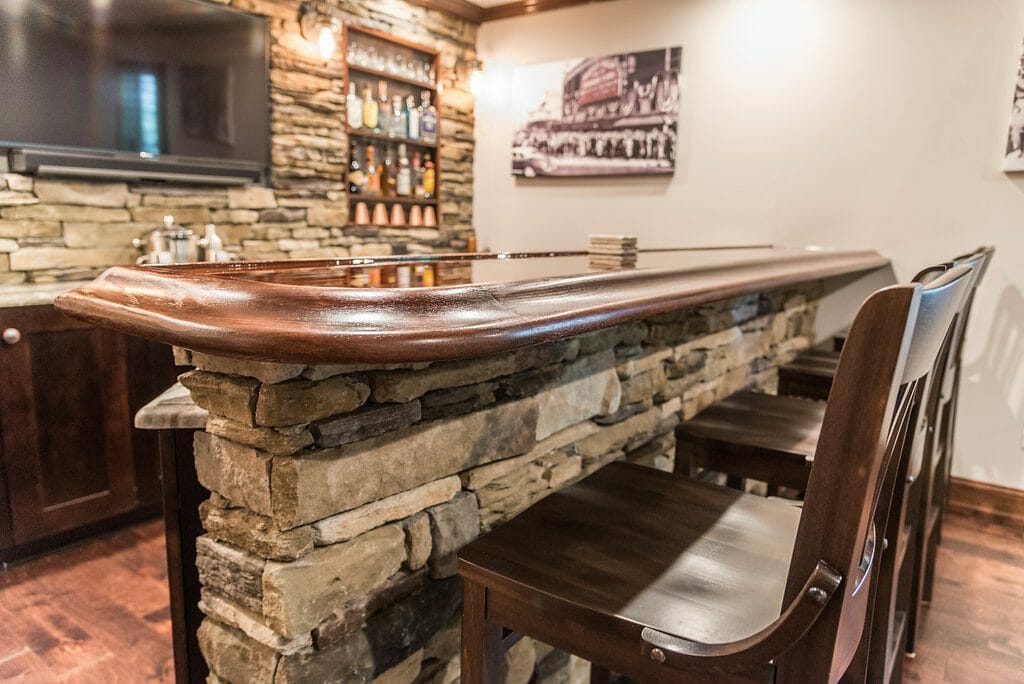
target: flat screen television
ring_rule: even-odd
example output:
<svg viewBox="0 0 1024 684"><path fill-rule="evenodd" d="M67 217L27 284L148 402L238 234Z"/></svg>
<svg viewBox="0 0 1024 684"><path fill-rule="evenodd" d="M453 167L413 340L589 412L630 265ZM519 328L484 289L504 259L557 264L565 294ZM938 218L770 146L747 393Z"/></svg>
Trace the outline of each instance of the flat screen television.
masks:
<svg viewBox="0 0 1024 684"><path fill-rule="evenodd" d="M265 181L269 159L268 32L266 19L200 0L0 0L0 150L9 170L39 174L169 180L229 184Z"/></svg>

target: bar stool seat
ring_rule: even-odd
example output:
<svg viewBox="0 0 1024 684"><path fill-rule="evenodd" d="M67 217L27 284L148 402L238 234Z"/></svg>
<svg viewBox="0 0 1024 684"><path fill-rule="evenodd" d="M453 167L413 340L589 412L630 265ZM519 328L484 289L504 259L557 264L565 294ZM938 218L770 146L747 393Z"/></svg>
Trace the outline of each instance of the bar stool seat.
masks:
<svg viewBox="0 0 1024 684"><path fill-rule="evenodd" d="M631 464L615 462L571 487L552 494L512 520L468 545L460 554L460 573L493 587L514 581L519 595L528 590L532 601L521 609L530 612L531 635L558 643L558 634L538 634L536 625L585 624L610 630L639 645L644 626L703 643L734 642L754 634L779 618L801 513L798 507ZM615 654L599 652L577 654L602 663ZM490 592L488 602L510 601L499 591Z"/></svg>
<svg viewBox="0 0 1024 684"><path fill-rule="evenodd" d="M827 399L830 392L839 360L839 352L831 349L815 348L801 354L791 362L779 368L779 395L803 397L823 401Z"/></svg>
<svg viewBox="0 0 1024 684"><path fill-rule="evenodd" d="M706 468L727 474L733 478L762 480L772 486L783 486L799 490L805 490L826 407L826 403L797 397L776 396L747 391L741 391L709 407L677 428L677 472L689 467L691 476L697 470Z"/></svg>

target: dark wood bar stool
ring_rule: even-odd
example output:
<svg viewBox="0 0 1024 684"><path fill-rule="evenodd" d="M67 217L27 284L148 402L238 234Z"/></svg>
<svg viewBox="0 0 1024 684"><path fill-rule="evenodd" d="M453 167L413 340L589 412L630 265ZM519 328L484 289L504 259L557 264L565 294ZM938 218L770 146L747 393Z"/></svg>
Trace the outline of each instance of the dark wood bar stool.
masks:
<svg viewBox="0 0 1024 684"><path fill-rule="evenodd" d="M896 471L905 466L904 442L919 408L921 379L931 370L969 283L970 268L952 270L928 285L898 285L878 291L863 304L852 327L819 435L803 508L634 465L614 463L577 484L552 495L461 550L458 567L464 581L462 678L468 684L501 682L501 653L524 634L596 662L595 679L608 669L645 682L730 681L837 682L855 657L868 616L877 555L876 510L888 508Z"/></svg>

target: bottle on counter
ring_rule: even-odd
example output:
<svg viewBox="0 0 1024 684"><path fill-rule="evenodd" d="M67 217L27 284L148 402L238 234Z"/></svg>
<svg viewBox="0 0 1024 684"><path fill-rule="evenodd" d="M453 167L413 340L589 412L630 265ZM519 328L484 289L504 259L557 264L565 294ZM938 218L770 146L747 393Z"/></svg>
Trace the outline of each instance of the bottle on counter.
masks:
<svg viewBox="0 0 1024 684"><path fill-rule="evenodd" d="M434 199L436 192L436 171L434 163L429 152L425 153L423 175L423 197L426 199Z"/></svg>
<svg viewBox="0 0 1024 684"><path fill-rule="evenodd" d="M362 122L364 128L374 130L378 129L379 119L379 110L377 101L373 97L370 86L367 84L364 88L362 110Z"/></svg>
<svg viewBox="0 0 1024 684"><path fill-rule="evenodd" d="M410 197L412 194L412 173L409 160L407 154L407 149L405 144L400 144L398 150L398 168L396 184L396 195L399 197Z"/></svg>
<svg viewBox="0 0 1024 684"><path fill-rule="evenodd" d="M377 195L381 194L381 176L375 160L375 147L371 144L366 146L366 182L364 186L366 194Z"/></svg>
<svg viewBox="0 0 1024 684"><path fill-rule="evenodd" d="M363 123L363 102L357 94L356 89L356 83L350 82L348 88L348 92L346 100L347 119L347 123L350 128L356 129L362 127Z"/></svg>
<svg viewBox="0 0 1024 684"><path fill-rule="evenodd" d="M425 143L432 144L436 143L437 137L438 116L435 108L431 101L431 95L430 91L423 91L422 96L422 112L420 116L420 137Z"/></svg>
<svg viewBox="0 0 1024 684"><path fill-rule="evenodd" d="M389 134L397 138L405 137L407 130L407 114L402 103L402 99L400 95L394 95L392 98L391 110L392 108L392 125Z"/></svg>
<svg viewBox="0 0 1024 684"><path fill-rule="evenodd" d="M407 130L404 136L412 140L419 140L420 136L420 119L421 109L417 105L413 96L409 95L406 99L406 116Z"/></svg>
<svg viewBox="0 0 1024 684"><path fill-rule="evenodd" d="M382 79L378 83L378 123L377 130L386 134L390 134L393 126L393 113L392 104L387 94L387 81Z"/></svg>
<svg viewBox="0 0 1024 684"><path fill-rule="evenodd" d="M365 191L367 182L366 174L363 169L359 159L358 149L356 143L352 142L350 148L350 159L348 179L349 183L349 192L353 194L360 194Z"/></svg>

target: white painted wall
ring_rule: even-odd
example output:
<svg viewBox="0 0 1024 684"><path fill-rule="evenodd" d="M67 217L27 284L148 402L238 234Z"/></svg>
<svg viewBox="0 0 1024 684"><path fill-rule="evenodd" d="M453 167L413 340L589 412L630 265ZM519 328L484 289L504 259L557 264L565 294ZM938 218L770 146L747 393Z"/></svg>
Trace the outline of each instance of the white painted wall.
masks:
<svg viewBox="0 0 1024 684"><path fill-rule="evenodd" d="M584 247L588 231L635 232L643 247L758 242L875 248L893 259L900 277L910 277L920 265L944 259L982 243L995 243L999 252L976 303L967 351L955 471L960 476L1024 489L1023 411L1024 404L1024 176L1004 176L1000 163L1024 27L1024 0L619 0L484 24L479 35L479 53L486 66L478 98L474 212L481 246L498 250ZM510 92L503 90L511 66L671 45L684 45L679 165L672 179L515 180L510 171Z"/></svg>

